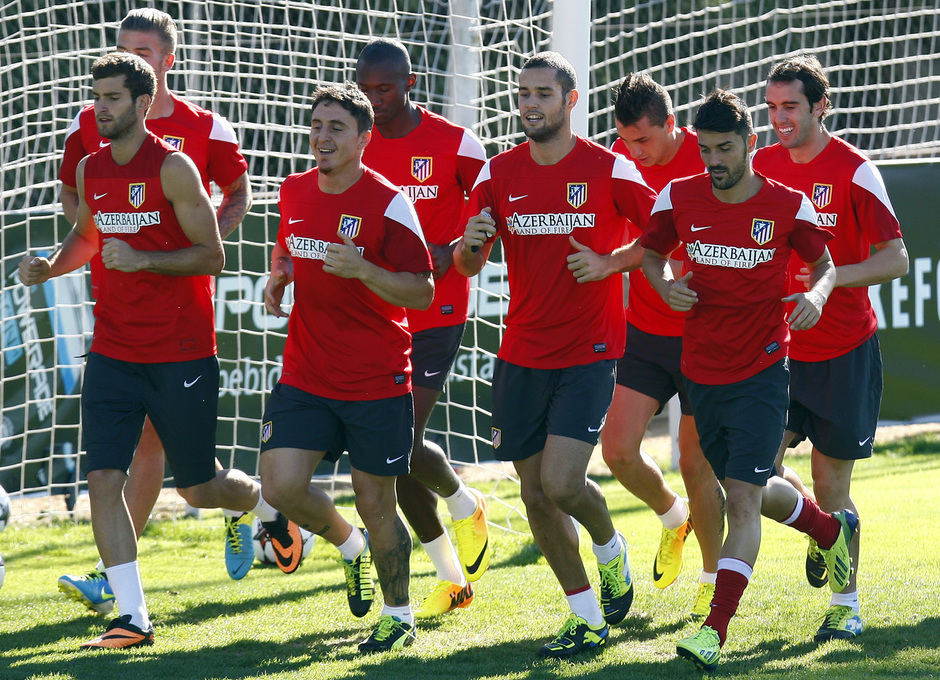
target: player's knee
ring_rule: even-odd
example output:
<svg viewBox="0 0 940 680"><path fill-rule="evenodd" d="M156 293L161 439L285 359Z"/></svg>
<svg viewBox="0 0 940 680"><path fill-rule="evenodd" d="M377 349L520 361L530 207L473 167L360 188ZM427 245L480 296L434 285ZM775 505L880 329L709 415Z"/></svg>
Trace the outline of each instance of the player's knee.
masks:
<svg viewBox="0 0 940 680"><path fill-rule="evenodd" d="M687 488L691 484L705 480L710 480L714 479L714 474L710 464L706 460L703 455L689 455L681 454L679 460L679 465L680 473Z"/></svg>
<svg viewBox="0 0 940 680"><path fill-rule="evenodd" d="M606 465L628 472L636 467L640 461L640 451L638 446L633 446L628 442L621 440L611 442L604 441L602 448L602 455Z"/></svg>
<svg viewBox="0 0 940 680"><path fill-rule="evenodd" d="M216 506L213 504L212 481L206 483L184 488L176 488L179 494L190 506L198 508L211 508Z"/></svg>
<svg viewBox="0 0 940 680"><path fill-rule="evenodd" d="M543 479L543 487L546 497L557 507L565 511L577 505L585 489L584 480L573 480L566 476L555 476L547 479Z"/></svg>

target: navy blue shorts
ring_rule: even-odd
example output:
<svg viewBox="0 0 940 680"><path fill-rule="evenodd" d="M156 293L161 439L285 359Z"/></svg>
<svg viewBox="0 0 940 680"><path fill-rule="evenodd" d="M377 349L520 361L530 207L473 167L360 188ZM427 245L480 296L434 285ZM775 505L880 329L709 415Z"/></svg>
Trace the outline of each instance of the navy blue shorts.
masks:
<svg viewBox="0 0 940 680"><path fill-rule="evenodd" d="M396 476L409 474L414 424L413 400L411 393L384 399L356 401L338 400L320 397L279 382L273 389L266 406L262 420L260 449L262 453L271 449L289 448L326 453L324 459L334 463L344 452L348 450L352 467L377 476Z"/></svg>
<svg viewBox="0 0 940 680"><path fill-rule="evenodd" d="M412 335L412 352L411 359L413 367L412 381L413 385L436 391L443 391L457 355L464 332L465 324L427 329Z"/></svg>
<svg viewBox="0 0 940 680"><path fill-rule="evenodd" d="M596 445L612 399L616 376L616 361L608 360L560 369L540 369L526 368L497 359L493 379L493 399L492 440L496 458L503 461L523 460L542 451L548 435L563 436Z"/></svg>
<svg viewBox="0 0 940 680"><path fill-rule="evenodd" d="M702 448L718 479L731 478L764 487L774 472L774 462L781 443L787 414L789 377L786 358L743 381L723 385L704 385L685 379Z"/></svg>
<svg viewBox="0 0 940 680"><path fill-rule="evenodd" d="M790 408L788 416L787 429L798 435L793 445L807 437L823 455L840 460L858 460L872 456L874 438L880 411L883 387L882 360L878 338L874 334L869 340L846 354L829 360L814 362L791 361L790 386Z"/></svg>
<svg viewBox="0 0 940 680"><path fill-rule="evenodd" d="M617 384L628 388L657 400L660 404L657 414L661 412L671 398L678 393L682 413L690 416L692 412L681 371L682 337L654 335L641 330L628 322L627 329L625 355L617 364Z"/></svg>
<svg viewBox="0 0 940 680"><path fill-rule="evenodd" d="M219 364L216 356L181 362L145 363L124 362L91 352L87 358L81 399L84 448L87 453L86 470L115 469L128 470L138 443L145 417L149 416L161 441L177 487L186 488L210 481L215 477L216 436L219 384Z"/></svg>

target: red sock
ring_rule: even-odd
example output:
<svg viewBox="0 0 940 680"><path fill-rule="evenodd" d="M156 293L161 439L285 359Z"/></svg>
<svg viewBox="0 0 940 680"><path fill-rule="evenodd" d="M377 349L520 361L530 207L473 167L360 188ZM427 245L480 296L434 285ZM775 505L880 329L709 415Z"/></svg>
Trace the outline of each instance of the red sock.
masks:
<svg viewBox="0 0 940 680"><path fill-rule="evenodd" d="M823 512L815 501L804 497L802 510L794 522L790 526L808 535L815 540L819 547L823 549L830 549L837 539L841 530L841 523L830 514Z"/></svg>
<svg viewBox="0 0 940 680"><path fill-rule="evenodd" d="M711 606L710 612L703 625L709 626L718 632L720 644L723 646L726 640L728 624L736 612L741 597L748 584L748 578L739 572L728 569L719 569L717 573L716 587Z"/></svg>

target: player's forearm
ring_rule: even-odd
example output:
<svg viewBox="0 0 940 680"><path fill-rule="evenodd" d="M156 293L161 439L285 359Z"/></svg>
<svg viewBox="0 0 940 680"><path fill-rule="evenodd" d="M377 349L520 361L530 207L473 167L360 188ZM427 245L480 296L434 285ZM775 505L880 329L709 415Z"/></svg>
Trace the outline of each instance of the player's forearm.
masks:
<svg viewBox="0 0 940 680"><path fill-rule="evenodd" d="M668 294L673 280L672 271L667 260L659 254L649 250L646 250L642 258L642 270L645 277L656 292L661 296L663 300L668 302Z"/></svg>
<svg viewBox="0 0 940 680"><path fill-rule="evenodd" d="M836 285L837 275L836 268L827 251L824 258L810 266L810 292L814 293L821 296L824 303L828 299L832 291Z"/></svg>
<svg viewBox="0 0 940 680"><path fill-rule="evenodd" d="M645 253L645 249L639 244L638 238L630 244L617 249L610 253L609 260L611 269L610 274L619 273L626 273L637 269L642 266Z"/></svg>
<svg viewBox="0 0 940 680"><path fill-rule="evenodd" d="M221 272L225 262L224 253L220 244L195 244L190 247L174 251L138 251L140 258L139 270L148 271L155 273L174 276L185 276L216 275Z"/></svg>
<svg viewBox="0 0 940 680"><path fill-rule="evenodd" d="M902 239L896 239L876 246L877 250L867 259L859 263L836 267L836 287L862 287L885 283L906 274L909 266L909 258L906 248Z"/></svg>
<svg viewBox="0 0 940 680"><path fill-rule="evenodd" d="M83 235L73 229L68 233L61 246L49 259L50 265L49 278L53 278L70 272L84 265L94 256L98 249L97 241Z"/></svg>
<svg viewBox="0 0 940 680"><path fill-rule="evenodd" d="M223 240L235 231L248 213L252 203L252 190L246 173L229 186L222 188L223 198L216 214L219 227L220 236Z"/></svg>
<svg viewBox="0 0 940 680"><path fill-rule="evenodd" d="M474 251L462 238L457 244L454 250L454 265L458 272L467 277L473 277L483 269L491 246L485 245Z"/></svg>
<svg viewBox="0 0 940 680"><path fill-rule="evenodd" d="M430 272L419 273L405 272L393 272L366 261L363 273L359 278L371 291L390 304L410 309L425 310L430 306L434 292L434 283Z"/></svg>

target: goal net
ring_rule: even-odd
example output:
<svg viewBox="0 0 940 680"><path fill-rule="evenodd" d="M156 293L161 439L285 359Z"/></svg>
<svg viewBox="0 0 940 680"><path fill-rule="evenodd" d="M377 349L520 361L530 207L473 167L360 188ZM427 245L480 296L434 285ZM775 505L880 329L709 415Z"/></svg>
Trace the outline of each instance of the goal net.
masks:
<svg viewBox="0 0 940 680"><path fill-rule="evenodd" d="M251 215L226 244L227 266L217 282L216 316L221 364L219 458L254 475L264 396L279 376L286 324L264 313L262 294L278 217L275 195L282 178L312 165L308 147L309 96L315 85L353 79L356 55L372 36L394 36L406 43L419 76L413 100L477 131L491 155L521 141L515 113L515 82L524 57L552 46L553 34L570 29L552 24L560 0L396 0L349 2L174 0L152 3L179 20L180 46L168 84L175 92L227 118L237 131L256 196ZM122 0L11 0L2 6L0 153L2 171L0 300L2 312L0 482L11 494L67 495L53 510L65 511L84 488L78 400L83 358L93 329L87 274L82 270L28 290L17 281L16 268L23 256L51 252L69 231L59 207L57 174L68 126L90 94L89 68L93 59L114 48L119 20L139 3ZM751 2L708 3L654 1L641 3L575 2L590 23L591 72L581 104L589 107L589 135L604 145L613 141L612 90L627 71L647 71L672 92L680 124L687 124L698 99L715 85L733 89L752 106L764 144L772 141L762 100L762 83L772 62L806 50L817 54L830 73L835 109L829 126L877 159L937 156L940 114L940 16L930 2L903 0L882 11L879 3L829 1ZM489 463L489 383L509 296L499 251L473 283L470 322L446 392L434 414L429 432L465 471L484 470L498 481L491 494L498 501L500 484L515 482L504 468ZM518 528L519 508L508 507L506 526ZM342 468L326 471L328 480L342 478Z"/></svg>

